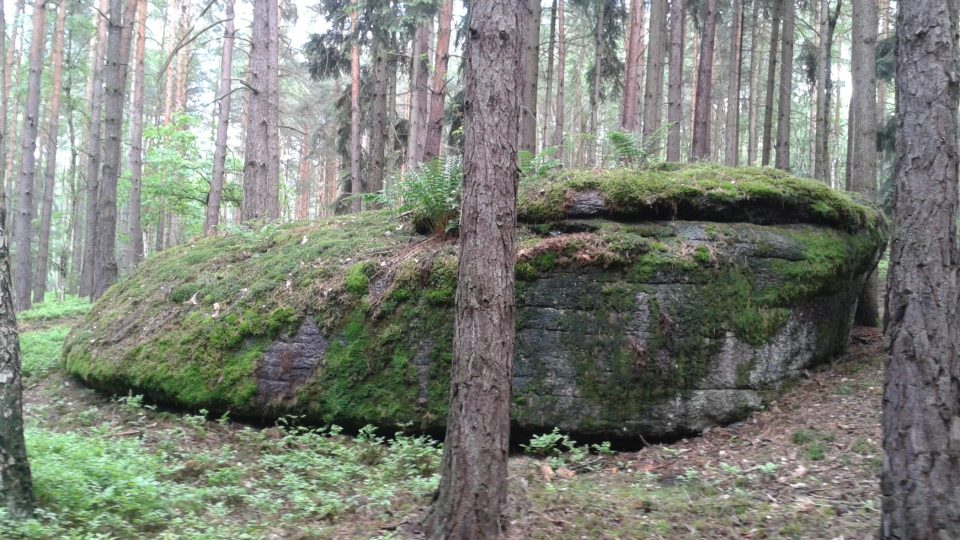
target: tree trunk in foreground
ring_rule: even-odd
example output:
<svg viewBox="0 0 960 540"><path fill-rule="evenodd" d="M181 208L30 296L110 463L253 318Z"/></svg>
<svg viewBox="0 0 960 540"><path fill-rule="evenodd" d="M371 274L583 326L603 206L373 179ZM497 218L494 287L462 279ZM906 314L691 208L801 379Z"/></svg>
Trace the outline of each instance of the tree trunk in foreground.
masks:
<svg viewBox="0 0 960 540"><path fill-rule="evenodd" d="M474 0L471 4L466 56L464 187L460 239L460 254L450 404L438 496L426 517L425 528L430 538L465 539L496 538L505 528L504 508L507 494L507 469L512 360L514 353L514 279L517 169L516 159L522 73L516 68L521 60L525 8L514 0Z"/></svg>
<svg viewBox="0 0 960 540"><path fill-rule="evenodd" d="M11 279L7 238L6 215L2 204L0 204L0 305L0 372L0 495L4 509L14 518L28 518L32 513L34 503L31 474L27 457L23 433L21 364L18 338L11 291Z"/></svg>
<svg viewBox="0 0 960 540"><path fill-rule="evenodd" d="M16 207L14 245L16 258L14 262L14 307L17 312L29 309L31 305L32 275L32 247L33 191L36 168L36 151L39 122L40 94L41 75L45 40L46 16L45 2L39 1L34 4L33 25L29 58L29 69L26 107L24 111L22 142L17 190L18 197Z"/></svg>
<svg viewBox="0 0 960 540"><path fill-rule="evenodd" d="M694 114L694 127L692 141L692 161L709 160L711 155L710 130L712 79L715 34L717 14L717 0L707 0L706 11L697 72L696 99Z"/></svg>
<svg viewBox="0 0 960 540"><path fill-rule="evenodd" d="M877 156L876 144L877 118L876 112L877 102L875 64L876 60L877 22L877 9L875 0L853 0L853 38L851 55L852 83L851 110L855 118L848 128L850 132L848 153L851 157L849 170L850 188L864 196L869 202L877 202ZM870 275L859 298L855 319L858 324L876 326L879 318L877 277L875 272Z"/></svg>
<svg viewBox="0 0 960 540"><path fill-rule="evenodd" d="M225 5L226 10L221 61L218 112L218 121L215 139L215 149L213 161L213 173L206 211L204 227L204 233L208 235L216 233L219 223L220 207L223 188L225 181L225 168L227 140L232 99L231 94L232 70L232 63L235 30L234 19L234 0L226 0Z"/></svg>
<svg viewBox="0 0 960 540"><path fill-rule="evenodd" d="M43 303L46 289L49 255L49 245L52 223L53 199L55 184L57 147L59 132L59 123L62 83L67 2L62 0L58 9L52 53L53 77L48 110L48 126L46 155L44 167L44 189L42 198L40 232L38 245L35 278L33 286L34 302Z"/></svg>
<svg viewBox="0 0 960 540"><path fill-rule="evenodd" d="M247 100L247 116L243 189L244 193L241 211L241 221L261 220L270 221L279 218L279 118L278 53L279 42L278 31L278 0L263 0L254 2L253 32L249 67L251 91Z"/></svg>
<svg viewBox="0 0 960 540"><path fill-rule="evenodd" d="M683 70L685 22L685 8L683 0L672 0L670 15L670 42L668 88L668 116L667 161L675 162L680 161L681 155L680 147L681 143L681 127L683 112Z"/></svg>
<svg viewBox="0 0 960 540"><path fill-rule="evenodd" d="M957 276L960 257L957 247L958 169L957 111L960 94L958 35L958 2L954 0L915 0L900 3L897 23L896 116L897 121L894 220L887 295L889 357L884 388L884 460L881 487L883 493L881 535L883 539L960 539L960 337Z"/></svg>

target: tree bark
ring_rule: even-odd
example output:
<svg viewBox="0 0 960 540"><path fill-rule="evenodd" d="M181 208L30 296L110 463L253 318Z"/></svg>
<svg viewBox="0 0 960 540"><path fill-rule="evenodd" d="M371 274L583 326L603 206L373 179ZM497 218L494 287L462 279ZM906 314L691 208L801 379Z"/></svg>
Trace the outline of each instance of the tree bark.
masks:
<svg viewBox="0 0 960 540"><path fill-rule="evenodd" d="M741 84L741 69L743 26L743 5L741 0L733 0L733 15L731 23L731 36L727 83L728 85L725 136L725 164L729 166L737 166L739 161L740 88Z"/></svg>
<svg viewBox="0 0 960 540"><path fill-rule="evenodd" d="M524 7L513 0L473 0L471 4L466 56L464 188L460 238L460 253L450 403L438 496L425 519L425 528L430 538L480 539L497 537L505 528L504 506L506 501L511 373L515 336L514 285L517 168L516 155L522 74L517 68L523 55Z"/></svg>
<svg viewBox="0 0 960 540"><path fill-rule="evenodd" d="M361 164L361 125L360 102L360 53L358 19L358 0L352 0L353 10L351 17L351 30L353 42L351 46L351 118L350 141L350 157L351 161L350 172L350 186L353 197L350 208L352 212L359 212L361 208L361 201L359 196L362 191Z"/></svg>
<svg viewBox="0 0 960 540"><path fill-rule="evenodd" d="M606 7L603 3L598 5L599 15L594 30L594 69L591 99L590 130L594 138L594 146L598 145L599 127L599 110L601 107L601 88L602 80L601 76L603 39L606 23ZM595 162L594 166L599 167L601 163Z"/></svg>
<svg viewBox="0 0 960 540"><path fill-rule="evenodd" d="M432 83L430 111L424 158L428 161L440 155L446 93L446 80L448 63L453 11L453 0L444 0L440 7L437 40L435 50L434 73ZM384 50L384 67L383 71L384 95L384 105L386 105L386 86L387 82L386 59ZM384 141L386 138L386 129L383 133ZM377 76L378 82L381 76Z"/></svg>
<svg viewBox="0 0 960 540"><path fill-rule="evenodd" d="M651 137L661 128L662 118L664 64L666 28L667 0L652 0L651 3L649 36L647 50L648 55L646 70L644 100L642 137L645 142L650 142ZM658 148L663 148L657 144Z"/></svg>
<svg viewBox="0 0 960 540"><path fill-rule="evenodd" d="M9 90L8 68L5 60L7 48L6 37L6 20L5 15L4 2L0 2L0 28L4 29L0 36L0 85L3 85L0 89L0 188L5 188L7 173L5 165L2 159L6 154L7 141L6 136L8 127L7 112L9 97ZM5 199L2 204L6 204Z"/></svg>
<svg viewBox="0 0 960 540"><path fill-rule="evenodd" d="M219 225L220 207L223 188L225 181L225 166L229 125L232 100L231 87L232 83L233 50L235 38L234 9L234 0L225 0L225 19L220 72L220 82L218 96L218 120L215 141L215 148L213 160L213 171L210 190L205 214L204 233L208 235L216 233Z"/></svg>
<svg viewBox="0 0 960 540"><path fill-rule="evenodd" d="M142 206L143 134L144 94L146 27L148 4L146 0L141 0L138 4L135 30L137 38L134 51L131 117L129 160L130 172L130 189L128 197L128 216L127 231L129 242L125 264L128 269L135 268L144 257L144 249L141 212Z"/></svg>
<svg viewBox="0 0 960 540"><path fill-rule="evenodd" d="M23 432L21 361L11 287L11 276L5 211L0 203L0 305L0 386L0 499L5 510L15 519L25 519L32 515L34 504L31 473L28 461Z"/></svg>
<svg viewBox="0 0 960 540"><path fill-rule="evenodd" d="M541 0L525 0L527 10L523 32L524 41L522 62L523 70L523 77L519 150L536 153L537 110L539 66L541 8Z"/></svg>
<svg viewBox="0 0 960 540"><path fill-rule="evenodd" d="M705 17L699 59L699 66L697 70L696 101L694 113L694 125L692 145L692 160L697 161L710 159L711 153L710 128L712 81L714 46L717 12L717 0L707 0Z"/></svg>
<svg viewBox="0 0 960 540"><path fill-rule="evenodd" d="M564 18L564 0L557 0L557 13L558 17L557 24L557 90L555 102L555 125L552 142L552 145L557 148L557 159L562 161L563 157L564 120L565 76L566 48Z"/></svg>
<svg viewBox="0 0 960 540"><path fill-rule="evenodd" d="M626 132L633 132L637 130L640 100L640 74L643 70L643 38L645 11L645 0L631 0L630 17L628 29L625 63L624 85L620 124L622 130Z"/></svg>
<svg viewBox="0 0 960 540"><path fill-rule="evenodd" d="M5 68L3 83L5 114L10 103L9 97L12 90L19 85L20 46L22 33L21 21L25 4L24 0L16 0L10 43L6 49ZM12 137L7 129L8 125L4 125L4 153L0 155L0 159L4 173L6 193L12 194L14 190L13 158L16 152L19 100L19 93L15 92L16 96L10 114L13 119ZM13 197L7 197L5 202L8 216L13 214L12 207ZM12 82L15 77L17 83Z"/></svg>
<svg viewBox="0 0 960 540"><path fill-rule="evenodd" d="M21 156L17 187L16 219L13 246L15 253L13 280L14 288L14 308L18 313L31 307L32 271L32 246L33 192L36 167L36 152L39 123L40 91L46 24L46 11L44 2L35 2L33 9L33 25L29 58L29 68L26 106L24 111Z"/></svg>
<svg viewBox="0 0 960 540"><path fill-rule="evenodd" d="M960 328L958 324L958 273L960 257L957 246L958 166L957 112L960 93L958 36L958 2L954 0L916 0L900 3L897 22L896 113L897 126L893 234L888 275L887 330L889 353L883 399L884 459L881 486L883 498L880 537L886 539L960 539L960 406Z"/></svg>
<svg viewBox="0 0 960 540"><path fill-rule="evenodd" d="M833 38L835 28L839 17L842 0L837 0L836 9L831 16L829 0L821 0L820 11L820 42L818 50L818 71L816 95L817 99L816 108L816 127L814 169L814 177L829 185L831 176L831 165L829 151L829 134L830 128L829 121L832 93L831 69Z"/></svg>
<svg viewBox="0 0 960 540"><path fill-rule="evenodd" d="M776 154L776 167L780 169L790 171L790 143L792 96L792 84L795 19L795 6L793 0L783 0L783 8L782 49L780 71L780 90L778 108Z"/></svg>
<svg viewBox="0 0 960 540"><path fill-rule="evenodd" d="M98 299L118 278L118 268L115 251L117 226L117 195L120 171L124 97L133 25L138 0L126 0L125 7L120 0L110 0L106 60L104 72L104 123L103 160L101 170L99 196L97 203L97 224L95 237L95 261L91 299Z"/></svg>
<svg viewBox="0 0 960 540"><path fill-rule="evenodd" d="M57 147L58 147L60 111L64 54L64 46L67 5L66 1L61 1L58 10L51 56L53 73L50 100L48 107L48 125L46 159L44 166L44 188L41 209L41 218L34 285L34 302L41 303L44 299L47 283L50 238L52 223L53 199L55 184Z"/></svg>
<svg viewBox="0 0 960 540"><path fill-rule="evenodd" d="M250 92L247 103L245 150L245 162L243 182L244 194L241 211L241 220L245 222L254 220L273 221L279 218L279 118L278 52L279 42L278 9L277 0L262 0L254 3L253 31L249 64ZM359 171L354 179L359 182Z"/></svg>
<svg viewBox="0 0 960 540"><path fill-rule="evenodd" d="M548 128L550 121L551 109L551 103L555 65L555 59L554 55L556 40L557 0L553 0L551 10L547 56L548 60L546 76L545 78L546 82L544 105L542 111L543 120L541 124L541 134L539 138L539 147L541 151L545 148L548 143Z"/></svg>
<svg viewBox="0 0 960 540"><path fill-rule="evenodd" d="M87 131L87 147L86 196L85 233L79 292L80 296L90 297L93 285L95 234L98 220L97 212L100 184L99 180L101 153L101 120L103 97L103 68L107 35L106 15L98 15L97 44L91 78L90 120ZM108 9L108 0L99 0L98 12L105 14Z"/></svg>
<svg viewBox="0 0 960 540"><path fill-rule="evenodd" d="M670 22L671 42L670 49L668 91L668 116L667 161L678 162L681 158L681 128L683 112L683 75L685 20L686 16L684 0L671 0Z"/></svg>
<svg viewBox="0 0 960 540"><path fill-rule="evenodd" d="M383 189L383 180L386 173L386 146L389 139L387 112L387 102L389 90L389 45L384 38L376 35L373 52L374 90L373 107L369 140L369 155L368 164L364 177L364 187L363 191L375 193ZM439 128L442 129L442 101L439 105L440 111ZM437 144L439 149L439 138Z"/></svg>
<svg viewBox="0 0 960 540"><path fill-rule="evenodd" d="M758 23L759 12L761 0L752 0L753 5L750 23L750 34L749 87L747 94L749 98L747 109L748 118L747 123L748 138L746 166L752 166L756 163L757 151L757 117L759 109L758 83L759 63L760 54L758 44L761 33L761 27Z"/></svg>
<svg viewBox="0 0 960 540"><path fill-rule="evenodd" d="M424 162L427 126L429 111L429 75L430 71L429 52L432 30L432 19L419 22L414 39L413 62L413 73L411 79L411 106L409 122L407 161L407 168L411 170Z"/></svg>
<svg viewBox="0 0 960 540"><path fill-rule="evenodd" d="M773 142L773 119L774 97L776 89L776 76L779 59L780 27L784 0L773 0L774 6L773 17L771 23L771 32L764 104L763 138L762 142L761 163L764 167L770 164Z"/></svg>
<svg viewBox="0 0 960 540"><path fill-rule="evenodd" d="M309 134L305 132L302 136L300 146L300 156L297 186L297 193L295 205L294 220L307 220L309 213L309 205L311 189L311 166L310 159L311 151L310 138Z"/></svg>

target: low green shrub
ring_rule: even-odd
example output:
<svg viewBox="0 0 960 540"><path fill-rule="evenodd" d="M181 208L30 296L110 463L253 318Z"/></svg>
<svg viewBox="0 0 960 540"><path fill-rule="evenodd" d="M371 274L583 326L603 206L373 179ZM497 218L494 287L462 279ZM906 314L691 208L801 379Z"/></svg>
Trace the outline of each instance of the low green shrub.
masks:
<svg viewBox="0 0 960 540"><path fill-rule="evenodd" d="M86 299L68 295L62 300L57 299L38 304L34 304L32 308L17 315L18 321L42 320L46 320L84 315L91 309L92 304Z"/></svg>

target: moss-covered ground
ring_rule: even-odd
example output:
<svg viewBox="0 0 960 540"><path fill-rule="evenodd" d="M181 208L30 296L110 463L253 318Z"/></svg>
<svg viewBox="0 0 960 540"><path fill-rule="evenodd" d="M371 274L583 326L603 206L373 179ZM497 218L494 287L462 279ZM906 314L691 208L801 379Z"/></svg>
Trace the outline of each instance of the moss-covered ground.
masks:
<svg viewBox="0 0 960 540"><path fill-rule="evenodd" d="M409 436L385 438L369 429L350 437L335 428L306 428L290 417L272 427L252 427L194 409L174 415L138 395L105 396L86 389L64 374L49 355L62 338L62 333L38 337L43 329L23 333L24 354L54 368L26 375L25 383L26 438L39 508L36 519L17 524L0 517L0 537L47 539L128 538L184 539L353 538L392 540L416 537L409 531L425 512L437 483L440 446L429 439ZM612 452L603 445L562 444L556 452L551 433L524 443L544 458L515 454L510 461L510 538L540 539L621 538L767 538L771 539L866 538L873 534L879 519L880 409L883 340L877 331L861 330L846 360L814 372L779 401L736 427L714 429L703 437L631 452ZM51 318L52 328L76 321Z"/></svg>

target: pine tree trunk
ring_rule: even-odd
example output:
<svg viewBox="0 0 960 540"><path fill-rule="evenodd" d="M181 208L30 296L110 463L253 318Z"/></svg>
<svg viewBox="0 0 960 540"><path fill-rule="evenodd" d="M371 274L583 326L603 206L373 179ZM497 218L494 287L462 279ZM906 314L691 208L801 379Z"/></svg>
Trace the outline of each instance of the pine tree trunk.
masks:
<svg viewBox="0 0 960 540"><path fill-rule="evenodd" d="M278 50L279 44L278 8L277 0L266 0L254 2L254 19L249 68L250 85L252 89L247 99L247 109L243 187L244 194L241 211L241 220L245 222L254 220L271 221L279 219L279 122ZM354 180L359 183L359 170ZM359 155L356 162L359 169Z"/></svg>
<svg viewBox="0 0 960 540"><path fill-rule="evenodd" d="M774 10L771 26L770 44L768 58L768 65L764 103L763 137L762 142L761 163L764 167L770 164L773 144L773 118L774 98L776 90L776 76L779 59L780 27L784 0L773 0Z"/></svg>
<svg viewBox="0 0 960 540"><path fill-rule="evenodd" d="M591 100L590 130L594 138L594 146L599 143L599 130L600 126L599 117L599 109L601 108L602 86L601 74L603 38L606 25L606 6L601 4L598 8L600 12L594 31L594 73ZM600 167L600 163L595 161L593 166Z"/></svg>
<svg viewBox="0 0 960 540"><path fill-rule="evenodd" d="M351 119L350 142L350 157L351 161L350 174L350 192L354 197L351 202L351 211L355 213L361 211L361 201L359 196L362 191L361 164L361 125L360 102L360 53L358 21L358 0L351 0L354 10L351 16L351 31L353 35L353 43L351 47Z"/></svg>
<svg viewBox="0 0 960 540"><path fill-rule="evenodd" d="M626 132L636 132L639 117L640 91L640 74L643 70L643 39L645 11L645 0L631 0L630 17L628 29L625 64L623 100L621 108L621 117L620 121L621 129Z"/></svg>
<svg viewBox="0 0 960 540"><path fill-rule="evenodd" d="M34 506L31 473L27 457L23 431L21 361L11 287L10 257L7 240L6 214L0 204L0 309L0 376L0 442L0 497L4 509L14 519L25 519L31 517Z"/></svg>
<svg viewBox="0 0 960 540"><path fill-rule="evenodd" d="M741 79L741 73L743 26L743 5L741 0L733 0L733 11L727 84L728 84L725 136L725 164L729 166L737 166L739 162L740 89Z"/></svg>
<svg viewBox="0 0 960 540"><path fill-rule="evenodd" d="M684 39L686 18L684 0L671 0L670 23L670 49L668 91L668 116L667 161L678 162L681 158L681 126L683 122L683 73L684 51Z"/></svg>
<svg viewBox="0 0 960 540"><path fill-rule="evenodd" d="M663 86L664 72L664 58L666 50L666 26L667 0L652 0L651 4L647 64L645 83L642 137L645 142L649 142L655 133L660 129L662 121ZM662 146L657 143L657 154Z"/></svg>
<svg viewBox="0 0 960 540"><path fill-rule="evenodd" d="M556 40L557 0L553 0L551 10L547 57L548 61L546 76L545 78L546 82L544 105L542 111L543 120L541 124L541 134L539 138L539 148L541 152L548 143L548 127L551 119L552 103L551 103L555 65L554 55Z"/></svg>
<svg viewBox="0 0 960 540"><path fill-rule="evenodd" d="M790 171L790 143L792 96L792 84L795 19L795 8L793 0L783 0L783 9L782 48L780 71L780 91L778 107L776 154L776 167L783 170Z"/></svg>
<svg viewBox="0 0 960 540"><path fill-rule="evenodd" d="M115 251L117 227L117 195L120 171L124 100L128 65L133 26L138 0L126 0L126 6L122 5L121 0L110 0L106 57L104 73L104 99L103 160L101 170L99 196L97 203L97 226L95 236L95 261L91 299L98 299L118 278L118 268Z"/></svg>
<svg viewBox="0 0 960 540"><path fill-rule="evenodd" d="M5 65L3 82L4 102L4 121L7 122L7 109L10 104L10 94L19 84L14 84L14 77L19 82L20 49L19 45L22 32L21 21L24 10L24 0L18 0L15 5L15 9L10 42L6 49ZM19 102L19 93L15 92L14 104L9 114L13 120L12 133L8 132L8 124L4 123L4 153L0 154L0 168L4 170L5 188L6 194L13 194L14 190L13 182L15 178L13 167L13 157L16 152ZM12 205L15 199L11 196L7 196L5 203L8 217L13 216ZM11 228L8 232L12 234L13 221L11 218Z"/></svg>
<svg viewBox="0 0 960 540"><path fill-rule="evenodd" d="M850 165L850 187L871 202L877 202L877 172L878 154L876 148L877 113L876 77L875 73L877 30L877 10L874 0L853 0L854 14L852 31L851 72L853 86L851 100L851 107L855 120L850 128L852 147ZM879 317L877 276L874 272L868 279L859 298L855 320L858 324L877 326Z"/></svg>
<svg viewBox="0 0 960 540"><path fill-rule="evenodd" d="M91 78L90 120L87 128L86 175L86 205L83 252L80 281L79 294L84 297L90 296L93 288L94 256L95 235L98 221L97 208L100 186L99 180L101 153L101 121L103 98L103 68L107 36L106 16L98 16L97 44ZM99 12L105 14L108 10L108 0L99 0Z"/></svg>
<svg viewBox="0 0 960 540"><path fill-rule="evenodd" d="M56 170L56 157L58 144L64 52L66 17L68 5L65 0L61 0L58 10L52 52L52 67L53 71L52 84L48 109L48 126L43 198L42 197L40 232L37 253L36 274L34 284L34 302L43 303L47 284L50 236L52 223L53 200Z"/></svg>
<svg viewBox="0 0 960 540"><path fill-rule="evenodd" d="M127 232L129 244L126 254L125 266L129 269L135 268L144 257L144 249L142 225L142 203L143 135L144 94L146 27L148 4L145 0L138 2L135 32L137 37L134 51L133 72L130 138L130 147L128 157L130 169L130 190L128 196Z"/></svg>
<svg viewBox="0 0 960 540"><path fill-rule="evenodd" d="M440 155L446 93L446 80L448 63L453 11L453 0L444 0L440 7L432 86L430 110L425 150L425 160L430 160ZM384 114L386 114L386 96L387 72L386 51L384 51L383 67L384 101ZM385 128L383 134L384 141L387 135ZM378 81L382 78L378 75Z"/></svg>
<svg viewBox="0 0 960 540"><path fill-rule="evenodd" d="M383 180L386 173L386 145L389 139L387 112L387 98L389 90L389 58L389 46L385 39L378 36L375 39L373 55L374 88L373 109L371 117L371 127L369 139L369 154L368 165L364 180L364 191L374 193L381 191L383 187ZM441 97L439 126L442 130L442 99ZM438 138L436 142L439 148L439 133L436 134Z"/></svg>
<svg viewBox="0 0 960 540"><path fill-rule="evenodd" d="M712 101L711 96L712 86L714 46L717 14L717 0L707 0L705 17L697 73L696 96L696 105L694 113L694 125L692 147L692 160L697 161L711 159L710 121Z"/></svg>
<svg viewBox="0 0 960 540"><path fill-rule="evenodd" d="M821 41L818 51L818 67L817 90L814 177L829 185L831 177L829 147L829 117L831 110L832 87L831 70L833 39L834 32L840 12L841 0L837 0L837 6L835 11L831 16L829 0L821 0L820 13L821 22L820 27L820 35Z"/></svg>
<svg viewBox="0 0 960 540"><path fill-rule="evenodd" d="M27 99L23 119L23 128L20 168L17 183L16 219L13 246L15 253L13 280L14 288L14 308L18 313L31 307L32 273L32 246L33 192L36 168L36 150L39 124L40 90L46 27L46 11L44 2L37 2L34 6L27 93Z"/></svg>
<svg viewBox="0 0 960 540"><path fill-rule="evenodd" d="M758 80L760 52L758 46L762 32L758 20L760 4L760 0L752 0L753 5L750 23L750 41L749 80L747 113L748 115L747 126L748 138L746 166L755 166L757 154L757 118L759 109L758 88Z"/></svg>
<svg viewBox="0 0 960 540"><path fill-rule="evenodd" d="M311 153L310 138L308 133L303 133L300 145L300 155L297 186L297 193L294 219L302 221L308 219L310 194L311 192L311 174L310 157Z"/></svg>
<svg viewBox="0 0 960 540"><path fill-rule="evenodd" d="M896 88L897 150L894 197L894 218L887 293L887 340L890 357L887 364L883 402L884 459L881 486L883 497L880 537L886 539L960 539L960 383L960 329L958 325L958 268L960 257L957 246L958 191L958 167L957 112L960 101L960 80L956 76L958 64L958 2L954 0L916 0L898 3Z"/></svg>
<svg viewBox="0 0 960 540"><path fill-rule="evenodd" d="M430 71L429 48L432 32L432 20L421 22L416 31L414 39L413 64L413 74L411 78L411 106L409 124L407 159L407 168L411 170L423 162L425 153L426 134L429 111L429 75Z"/></svg>
<svg viewBox="0 0 960 540"><path fill-rule="evenodd" d="M525 0L527 12L525 16L525 25L523 31L523 56L522 60L523 72L520 137L518 150L532 153L536 152L537 111L540 37L541 9L541 0Z"/></svg>
<svg viewBox="0 0 960 540"><path fill-rule="evenodd" d="M213 171L211 185L205 214L204 233L208 235L216 233L219 225L220 210L222 193L225 182L225 167L227 148L227 141L232 100L232 81L233 51L235 39L234 8L234 0L226 0L225 5L226 9L220 72L220 82L218 94L218 119L215 140L215 148L213 160Z"/></svg>
<svg viewBox="0 0 960 540"><path fill-rule="evenodd" d="M555 125L552 142L552 145L557 148L557 159L562 162L563 158L564 121L565 77L566 45L564 19L564 0L557 0L557 13L558 17L557 24L557 90L555 102Z"/></svg>
<svg viewBox="0 0 960 540"><path fill-rule="evenodd" d="M438 495L424 524L429 538L467 539L496 538L506 528L507 470L511 391L511 367L514 354L515 317L514 280L517 169L515 160L520 108L518 101L523 81L522 71L516 69L523 55L524 7L517 2L506 0L472 0L466 55L464 188L460 235L460 260L457 293L450 403Z"/></svg>

